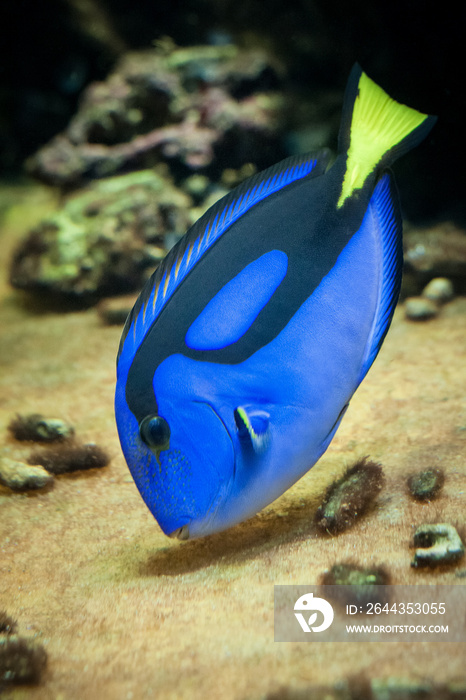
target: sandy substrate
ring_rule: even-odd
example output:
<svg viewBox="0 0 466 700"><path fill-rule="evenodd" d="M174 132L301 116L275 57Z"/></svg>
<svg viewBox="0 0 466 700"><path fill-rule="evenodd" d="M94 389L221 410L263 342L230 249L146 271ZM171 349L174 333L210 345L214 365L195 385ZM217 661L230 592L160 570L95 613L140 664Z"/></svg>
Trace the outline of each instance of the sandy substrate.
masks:
<svg viewBox="0 0 466 700"><path fill-rule="evenodd" d="M141 499L120 452L113 414L115 359L121 328L103 327L95 310L67 313L35 310L6 285L6 262L17 235L17 218L7 219L3 229L0 295L0 448L9 456L25 460L33 447L13 441L6 428L14 414L36 412L72 422L81 440L96 442L111 453L111 464L103 469L56 478L53 488L20 495L0 486L0 607L17 620L21 634L34 635L46 648L50 662L40 685L5 691L5 697L39 699L221 698L228 700L257 699L282 686L332 685L362 671L370 678L400 677L444 682L465 678L464 646L455 643L291 644L273 642L273 584L313 584L334 564L350 560L362 565L386 566L394 584L435 583L464 585L466 561L434 572L410 568L413 551L410 545L415 527L426 522L452 522L462 533L466 484L466 298L448 304L437 319L421 324L407 322L399 308L383 349L353 401L327 454L299 483L256 517L226 532L197 541L182 543L165 538ZM374 510L350 530L333 538L318 536L312 519L326 487L357 458L366 455L382 463L387 481ZM447 480L437 501L418 505L406 495L406 475L425 467L443 468Z"/></svg>

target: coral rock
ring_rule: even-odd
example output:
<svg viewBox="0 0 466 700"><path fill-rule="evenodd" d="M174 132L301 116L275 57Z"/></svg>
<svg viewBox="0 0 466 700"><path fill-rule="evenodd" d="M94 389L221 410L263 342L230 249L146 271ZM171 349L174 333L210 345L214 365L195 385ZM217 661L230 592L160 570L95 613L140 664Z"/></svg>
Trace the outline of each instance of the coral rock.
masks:
<svg viewBox="0 0 466 700"><path fill-rule="evenodd" d="M414 499L420 501L427 501L436 498L443 486L444 482L444 475L442 471L437 469L427 469L409 477L407 481L409 491Z"/></svg>
<svg viewBox="0 0 466 700"><path fill-rule="evenodd" d="M433 277L446 277L452 282L457 293L464 293L466 289L466 232L449 223L428 229L415 229L407 230L404 235L404 249L405 277L412 280L411 288L417 289L418 294Z"/></svg>
<svg viewBox="0 0 466 700"><path fill-rule="evenodd" d="M438 314L438 307L434 302L427 298L421 297L411 297L406 299L404 308L406 317L410 320L423 321L436 317Z"/></svg>
<svg viewBox="0 0 466 700"><path fill-rule="evenodd" d="M454 295L453 283L449 279L442 277L438 277L431 280L426 286L422 292L422 296L435 302L441 304L446 302L452 299Z"/></svg>
<svg viewBox="0 0 466 700"><path fill-rule="evenodd" d="M79 110L64 133L60 134L27 161L29 173L48 183L63 186L76 186L85 179L108 176L125 169L146 167L162 160L172 160L189 168L209 166L215 159L215 149L226 140L231 153L255 152L259 159L266 145L273 143L283 108L283 98L277 91L280 70L264 51L259 49L241 50L234 45L178 48L171 41L164 41L155 49L125 54L105 82L91 83L82 96Z"/></svg>
<svg viewBox="0 0 466 700"><path fill-rule="evenodd" d="M50 442L66 440L74 435L74 428L60 419L50 418L46 418L39 414L30 414L25 416L19 415L11 421L8 427L10 431L17 440L24 441Z"/></svg>
<svg viewBox="0 0 466 700"><path fill-rule="evenodd" d="M0 483L15 491L20 491L32 489L41 489L53 482L53 476L41 466L26 464L22 462L5 457L0 457Z"/></svg>
<svg viewBox="0 0 466 700"><path fill-rule="evenodd" d="M78 299L84 302L96 301L99 297L138 290L166 253L166 241L169 237L171 243L183 234L189 226L189 197L155 172L148 170L98 181L92 186L69 198L62 209L51 215L30 232L14 254L10 271L10 281L14 287L33 292L47 292L52 295Z"/></svg>
<svg viewBox="0 0 466 700"><path fill-rule="evenodd" d="M317 527L323 532L334 534L344 531L353 525L356 520L368 510L383 486L384 478L381 465L377 464L366 457L358 461L344 474L342 478L334 482L327 491L323 500L316 513L315 519Z"/></svg>
<svg viewBox="0 0 466 700"><path fill-rule="evenodd" d="M415 568L422 566L434 566L445 564L454 563L463 557L464 553L464 546L456 530L451 524L445 523L438 524L426 524L418 527L414 535L414 545L416 548L415 554L411 566Z"/></svg>
<svg viewBox="0 0 466 700"><path fill-rule="evenodd" d="M110 459L109 455L101 448L97 445L91 443L82 445L77 443L70 445L66 445L60 448L54 450L50 449L34 453L29 457L30 461L41 465L49 472L53 474L60 474L84 470L104 467L109 463Z"/></svg>

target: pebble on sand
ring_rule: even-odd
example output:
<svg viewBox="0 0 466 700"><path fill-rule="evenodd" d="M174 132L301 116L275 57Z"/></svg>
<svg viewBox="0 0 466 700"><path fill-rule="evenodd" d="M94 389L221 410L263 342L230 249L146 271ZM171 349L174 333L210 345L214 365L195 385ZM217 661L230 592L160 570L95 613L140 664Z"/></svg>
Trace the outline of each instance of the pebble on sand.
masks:
<svg viewBox="0 0 466 700"><path fill-rule="evenodd" d="M452 299L454 295L454 290L452 282L448 279L443 277L438 277L431 280L422 291L422 296L437 303L442 304Z"/></svg>
<svg viewBox="0 0 466 700"><path fill-rule="evenodd" d="M462 558L464 554L464 546L458 533L454 526L448 523L440 523L436 524L425 524L418 527L414 535L415 554L411 566L415 568L423 566L435 567L444 564L450 564L455 562Z"/></svg>
<svg viewBox="0 0 466 700"><path fill-rule="evenodd" d="M411 297L406 300L404 305L406 318L417 321L424 321L433 318L438 315L438 307L436 303L430 299L420 296L418 297Z"/></svg>
<svg viewBox="0 0 466 700"><path fill-rule="evenodd" d="M54 476L41 466L35 465L31 465L12 459L5 457L0 457L0 484L8 487L14 491L19 491L39 489L46 487L53 482Z"/></svg>

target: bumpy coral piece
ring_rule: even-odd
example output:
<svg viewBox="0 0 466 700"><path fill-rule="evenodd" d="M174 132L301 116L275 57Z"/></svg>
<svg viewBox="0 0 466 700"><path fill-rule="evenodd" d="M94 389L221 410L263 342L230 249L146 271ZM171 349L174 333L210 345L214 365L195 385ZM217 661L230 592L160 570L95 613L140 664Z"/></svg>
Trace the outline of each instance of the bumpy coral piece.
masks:
<svg viewBox="0 0 466 700"><path fill-rule="evenodd" d="M415 554L411 566L415 568L423 566L435 567L444 564L448 564L455 563L463 557L464 553L464 546L455 528L451 524L445 523L437 524L425 524L417 528L414 537Z"/></svg>
<svg viewBox="0 0 466 700"><path fill-rule="evenodd" d="M65 440L73 436L74 432L74 428L60 419L50 418L46 418L40 414L34 414L22 415L18 414L7 427L16 439L22 441L51 442Z"/></svg>
<svg viewBox="0 0 466 700"><path fill-rule="evenodd" d="M41 466L31 465L2 456L0 456L0 483L14 491L20 491L40 489L50 485L53 481L53 476L49 473Z"/></svg>
<svg viewBox="0 0 466 700"><path fill-rule="evenodd" d="M81 99L79 111L66 130L37 152L27 163L29 173L48 183L63 186L76 186L84 179L108 176L124 170L146 167L162 160L170 160L189 168L209 166L215 159L215 149L224 141L233 153L246 151L240 146L246 141L249 155L255 150L259 158L266 144L271 145L283 105L282 96L275 91L279 83L279 70L265 52L259 49L241 50L234 45L178 48L171 42L161 42L156 49L125 54L105 82L93 83L85 91Z"/></svg>
<svg viewBox="0 0 466 700"><path fill-rule="evenodd" d="M89 444L83 445L75 444L71 446L65 446L59 449L33 453L28 460L32 463L42 465L47 471L53 474L58 474L96 468L100 468L106 466L110 460L109 455L101 448L94 444Z"/></svg>
<svg viewBox="0 0 466 700"><path fill-rule="evenodd" d="M170 180L151 170L147 170L102 180L66 200L64 207L44 220L30 232L14 253L10 271L10 281L14 287L41 294L48 293L57 297L91 303L106 295L119 294L140 289L148 275L166 254L168 245L183 235L190 224L189 211L191 199L172 184Z"/></svg>
<svg viewBox="0 0 466 700"><path fill-rule="evenodd" d="M410 493L415 500L422 501L430 501L437 497L443 486L445 478L443 471L436 469L427 469L409 477L407 481L408 488Z"/></svg>
<svg viewBox="0 0 466 700"><path fill-rule="evenodd" d="M342 586L342 588L327 589L325 594L333 596L334 601L343 605L371 602L386 603L387 590L385 587L391 582L388 572L382 567L365 568L352 563L343 563L335 565L321 577L321 584L325 586Z"/></svg>
<svg viewBox="0 0 466 700"><path fill-rule="evenodd" d="M315 519L317 527L323 532L334 534L344 531L353 525L356 520L370 508L383 485L384 479L381 465L371 461L367 456L356 462L352 467L348 469L344 476L332 484L327 491L323 500L316 513Z"/></svg>

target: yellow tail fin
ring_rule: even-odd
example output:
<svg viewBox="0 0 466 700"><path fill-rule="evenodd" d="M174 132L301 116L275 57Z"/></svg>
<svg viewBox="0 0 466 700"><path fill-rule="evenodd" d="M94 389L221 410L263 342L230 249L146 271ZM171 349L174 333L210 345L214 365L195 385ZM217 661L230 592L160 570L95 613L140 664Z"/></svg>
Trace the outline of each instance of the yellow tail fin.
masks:
<svg viewBox="0 0 466 700"><path fill-rule="evenodd" d="M359 66L355 66L349 80L345 105L345 110L353 109L350 123L347 115L343 114L342 129L349 129L349 139L347 134L340 135L340 143L346 141L347 147L347 163L338 205L339 209L355 190L362 188L367 178L386 155L395 149L392 160L411 148L424 138L436 119L397 102L389 96L361 70ZM421 129L421 125L427 127ZM403 143L403 147L397 148Z"/></svg>

